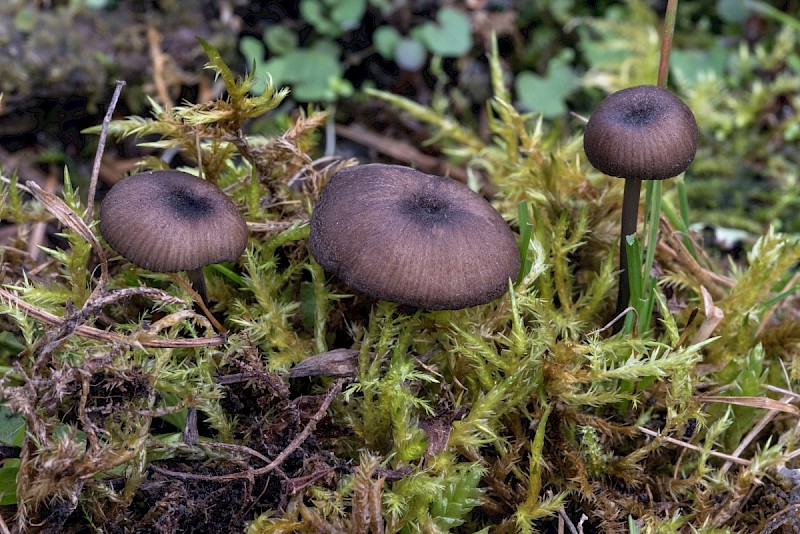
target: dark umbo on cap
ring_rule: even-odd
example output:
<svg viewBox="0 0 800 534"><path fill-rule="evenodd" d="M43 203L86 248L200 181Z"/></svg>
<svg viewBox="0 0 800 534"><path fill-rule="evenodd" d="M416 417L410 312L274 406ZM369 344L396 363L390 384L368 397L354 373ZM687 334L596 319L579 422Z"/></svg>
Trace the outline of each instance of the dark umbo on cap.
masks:
<svg viewBox="0 0 800 534"><path fill-rule="evenodd" d="M426 174L403 166L379 164L369 164L343 169L335 174L321 193L312 217L309 244L311 254L325 270L336 275L354 290L379 299L431 310L465 308L495 300L508 289L508 281L515 278L520 266L519 253L514 236L500 214L483 198L455 180Z"/></svg>
<svg viewBox="0 0 800 534"><path fill-rule="evenodd" d="M133 263L154 272L173 272L199 269L203 266L224 261L236 261L246 248L248 232L245 220L225 193L213 184L187 173L170 170L166 171L150 171L130 176L117 183L106 196L101 206L99 221L100 232L112 249Z"/></svg>

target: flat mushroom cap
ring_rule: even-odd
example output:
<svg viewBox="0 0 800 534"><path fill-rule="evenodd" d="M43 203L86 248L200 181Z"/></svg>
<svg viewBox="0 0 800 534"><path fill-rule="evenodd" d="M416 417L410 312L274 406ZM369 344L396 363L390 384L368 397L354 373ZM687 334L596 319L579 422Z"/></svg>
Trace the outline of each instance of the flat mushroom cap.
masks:
<svg viewBox="0 0 800 534"><path fill-rule="evenodd" d="M172 272L197 269L210 264L238 259L246 248L248 232L245 220L225 193L212 183L184 172L171 171L150 171L130 176L113 186L101 205L99 221L100 232L112 249L133 263L155 272Z"/></svg>
<svg viewBox="0 0 800 534"><path fill-rule="evenodd" d="M312 217L309 241L311 254L325 270L334 274L355 290L379 299L431 310L465 308L495 300L508 289L508 281L515 278L520 267L520 258L515 238L500 214L483 198L455 180L426 174L403 166L370 164L343 169L335 174L321 193Z"/></svg>
<svg viewBox="0 0 800 534"><path fill-rule="evenodd" d="M598 105L587 124L584 135L584 150L591 164L600 171L611 176L644 180L659 180L676 176L685 170L692 162L697 148L698 130L694 115L688 106L668 90L655 86L642 85L623 89L608 96Z"/></svg>

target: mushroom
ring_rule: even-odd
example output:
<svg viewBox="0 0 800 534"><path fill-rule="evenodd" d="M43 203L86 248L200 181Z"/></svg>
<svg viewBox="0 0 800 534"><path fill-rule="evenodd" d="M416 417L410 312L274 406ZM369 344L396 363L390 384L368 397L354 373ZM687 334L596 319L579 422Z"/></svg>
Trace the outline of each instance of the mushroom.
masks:
<svg viewBox="0 0 800 534"><path fill-rule="evenodd" d="M240 257L247 244L248 230L244 219L228 196L212 183L184 172L169 170L143 172L124 179L115 185L106 196L101 206L99 221L100 232L112 249L133 263L154 272L171 272L186 271L192 284L204 303L208 303L202 266L225 261L234 261Z"/></svg>
<svg viewBox="0 0 800 534"><path fill-rule="evenodd" d="M327 271L333 273L353 289L372 297L405 305L433 310L466 308L494 300L507 291L509 279L515 278L521 264L515 238L500 214L483 198L455 180L426 174L403 166L380 164L368 164L344 169L335 174L321 193L312 215L309 242L311 255Z"/></svg>
<svg viewBox="0 0 800 534"><path fill-rule="evenodd" d="M618 314L628 305L630 294L629 278L627 268L626 236L636 233L641 180L661 180L675 176L686 170L693 160L697 149L698 130L694 115L689 107L670 91L657 86L642 85L623 89L608 96L600 103L587 123L584 135L584 150L591 164L602 173L625 179L620 240L620 264L621 278L617 307Z"/></svg>

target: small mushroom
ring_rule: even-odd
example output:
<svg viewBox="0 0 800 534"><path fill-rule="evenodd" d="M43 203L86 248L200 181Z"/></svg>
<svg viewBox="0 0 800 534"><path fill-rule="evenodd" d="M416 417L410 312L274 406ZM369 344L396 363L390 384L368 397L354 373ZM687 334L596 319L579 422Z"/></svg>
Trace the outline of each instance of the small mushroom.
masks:
<svg viewBox="0 0 800 534"><path fill-rule="evenodd" d="M584 150L591 164L603 173L625 179L620 241L620 261L621 281L616 312L621 312L628 304L630 296L625 237L636 233L641 180L660 180L676 176L687 169L693 160L697 149L698 130L694 115L689 107L670 91L656 86L641 85L624 89L607 96L598 106L587 123L584 135Z"/></svg>
<svg viewBox="0 0 800 534"><path fill-rule="evenodd" d="M520 260L515 238L500 214L483 198L455 180L426 174L400 165L369 164L343 169L335 174L321 193L312 217L309 241L310 253L326 271L333 273L353 289L372 297L405 305L432 310L466 308L494 300L507 291L509 279L514 279L520 267Z"/></svg>
<svg viewBox="0 0 800 534"><path fill-rule="evenodd" d="M225 261L236 261L246 248L248 232L245 220L225 193L209 182L184 172L171 170L166 171L150 171L130 176L117 183L106 196L101 206L99 221L100 232L112 249L133 263L154 272L167 272L188 271L189 278L205 303L207 299L202 266Z"/></svg>

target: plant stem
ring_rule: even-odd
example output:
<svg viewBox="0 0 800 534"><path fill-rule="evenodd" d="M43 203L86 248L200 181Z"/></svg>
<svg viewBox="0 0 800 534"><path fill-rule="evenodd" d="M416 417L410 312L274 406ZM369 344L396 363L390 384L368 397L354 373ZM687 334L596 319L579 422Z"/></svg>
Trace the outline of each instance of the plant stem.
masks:
<svg viewBox="0 0 800 534"><path fill-rule="evenodd" d="M199 269L187 271L187 275L192 287L200 297L204 304L208 304L208 297L205 277L202 268Z"/></svg>
<svg viewBox="0 0 800 534"><path fill-rule="evenodd" d="M667 82L669 66L669 60L673 37L677 11L678 0L668 0L665 15L660 61L659 65L657 86L665 88Z"/></svg>
<svg viewBox="0 0 800 534"><path fill-rule="evenodd" d="M655 293L656 279L651 274L658 237L660 215L661 211L662 183L659 179L648 182L648 218L646 228L647 241L646 245L644 266L642 274L643 289L643 296L646 300L647 304L644 310L639 310L638 331L645 332L649 327L652 311L652 304Z"/></svg>
<svg viewBox="0 0 800 534"><path fill-rule="evenodd" d="M94 217L94 203L98 178L108 130L110 123L122 89L126 82L122 80L117 80L115 86L115 90L103 121L92 171L87 198L87 202L86 223L92 221Z"/></svg>

